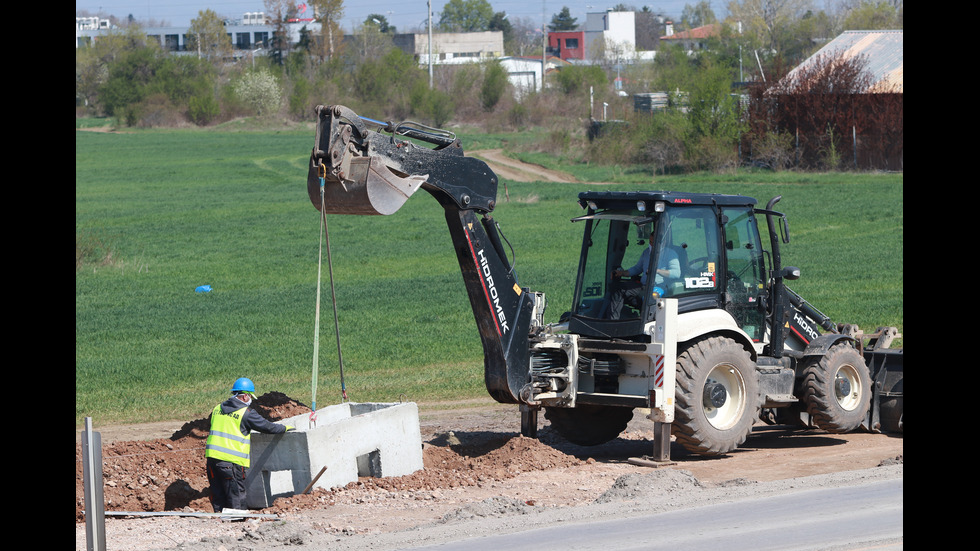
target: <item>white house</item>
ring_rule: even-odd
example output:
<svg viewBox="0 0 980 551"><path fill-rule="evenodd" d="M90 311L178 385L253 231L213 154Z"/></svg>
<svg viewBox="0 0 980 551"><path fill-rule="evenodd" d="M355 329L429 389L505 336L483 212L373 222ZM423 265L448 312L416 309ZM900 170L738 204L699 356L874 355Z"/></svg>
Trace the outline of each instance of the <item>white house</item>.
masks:
<svg viewBox="0 0 980 551"><path fill-rule="evenodd" d="M515 95L518 99L528 92L541 92L543 81L542 76L542 68L545 68L545 75L563 65L567 65L570 63L553 56L548 56L543 66L541 57L518 57L507 56L499 58L500 65L507 71L509 81L515 89Z"/></svg>
<svg viewBox="0 0 980 551"><path fill-rule="evenodd" d="M585 58L594 61L603 61L612 63L631 62L637 60L653 60L656 51L642 51L636 49L636 14L632 11L611 11L587 13L584 29L585 43Z"/></svg>

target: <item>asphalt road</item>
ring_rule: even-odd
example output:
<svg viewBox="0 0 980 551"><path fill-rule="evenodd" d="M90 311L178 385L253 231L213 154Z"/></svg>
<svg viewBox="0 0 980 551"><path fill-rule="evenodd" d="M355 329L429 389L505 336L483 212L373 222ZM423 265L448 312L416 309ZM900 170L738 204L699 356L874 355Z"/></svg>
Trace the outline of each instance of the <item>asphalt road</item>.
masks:
<svg viewBox="0 0 980 551"><path fill-rule="evenodd" d="M903 479L899 478L835 488L805 489L763 498L754 498L623 519L556 524L551 527L457 541L448 544L410 548L415 550L492 551L541 551L545 549L560 549L564 551L637 551L675 550L777 551L897 550L903 547Z"/></svg>

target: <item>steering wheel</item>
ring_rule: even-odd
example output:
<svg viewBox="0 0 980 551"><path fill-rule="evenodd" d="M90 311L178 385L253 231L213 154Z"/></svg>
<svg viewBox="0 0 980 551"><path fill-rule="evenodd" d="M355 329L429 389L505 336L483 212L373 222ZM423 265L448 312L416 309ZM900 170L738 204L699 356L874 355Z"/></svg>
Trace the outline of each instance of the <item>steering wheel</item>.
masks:
<svg viewBox="0 0 980 551"><path fill-rule="evenodd" d="M709 262L709 256L702 256L689 261L688 264L687 269L692 272L697 272L699 273L706 270Z"/></svg>

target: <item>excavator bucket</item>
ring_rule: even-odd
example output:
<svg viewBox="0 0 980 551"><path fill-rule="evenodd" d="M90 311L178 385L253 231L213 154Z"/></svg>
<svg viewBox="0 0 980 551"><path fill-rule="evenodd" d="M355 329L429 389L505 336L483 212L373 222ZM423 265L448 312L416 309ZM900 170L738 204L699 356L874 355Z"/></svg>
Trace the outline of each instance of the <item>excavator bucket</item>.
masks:
<svg viewBox="0 0 980 551"><path fill-rule="evenodd" d="M368 129L366 122L381 123L360 117L350 109L340 105L322 106L316 107L317 121L314 147L311 154L308 178L308 193L315 207L323 213L366 215L388 215L397 211L428 179L428 174L408 174L401 172L394 156L378 152L379 146L383 151L393 140ZM385 123L386 127L392 127L393 123ZM400 157L405 157L403 148Z"/></svg>
<svg viewBox="0 0 980 551"><path fill-rule="evenodd" d="M472 157L465 157L459 141L451 132L426 127L413 122L387 123L360 117L350 109L339 105L317 106L316 138L310 159L308 178L308 193L311 201L317 209L326 214L385 215L393 214L421 187L438 196L442 204L455 204L458 209L489 213L495 206L497 177L484 162ZM379 127L390 136L368 128L369 124ZM434 149L419 144L432 144Z"/></svg>
<svg viewBox="0 0 980 551"><path fill-rule="evenodd" d="M390 215L397 211L421 186L426 180L426 176L411 176L401 177L388 168L382 161L374 157L354 156L346 163L347 169L340 173L328 171L326 165L311 159L310 173L308 177L308 191L311 201L317 209L326 214L381 215Z"/></svg>

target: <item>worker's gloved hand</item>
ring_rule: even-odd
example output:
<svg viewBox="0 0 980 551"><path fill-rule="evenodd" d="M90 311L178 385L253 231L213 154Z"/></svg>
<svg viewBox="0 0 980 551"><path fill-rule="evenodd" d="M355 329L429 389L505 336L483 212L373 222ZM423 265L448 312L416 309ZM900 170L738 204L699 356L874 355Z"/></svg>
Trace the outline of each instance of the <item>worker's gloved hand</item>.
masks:
<svg viewBox="0 0 980 551"><path fill-rule="evenodd" d="M286 429L286 432L294 431L296 430L294 426L289 425L285 425Z"/></svg>

